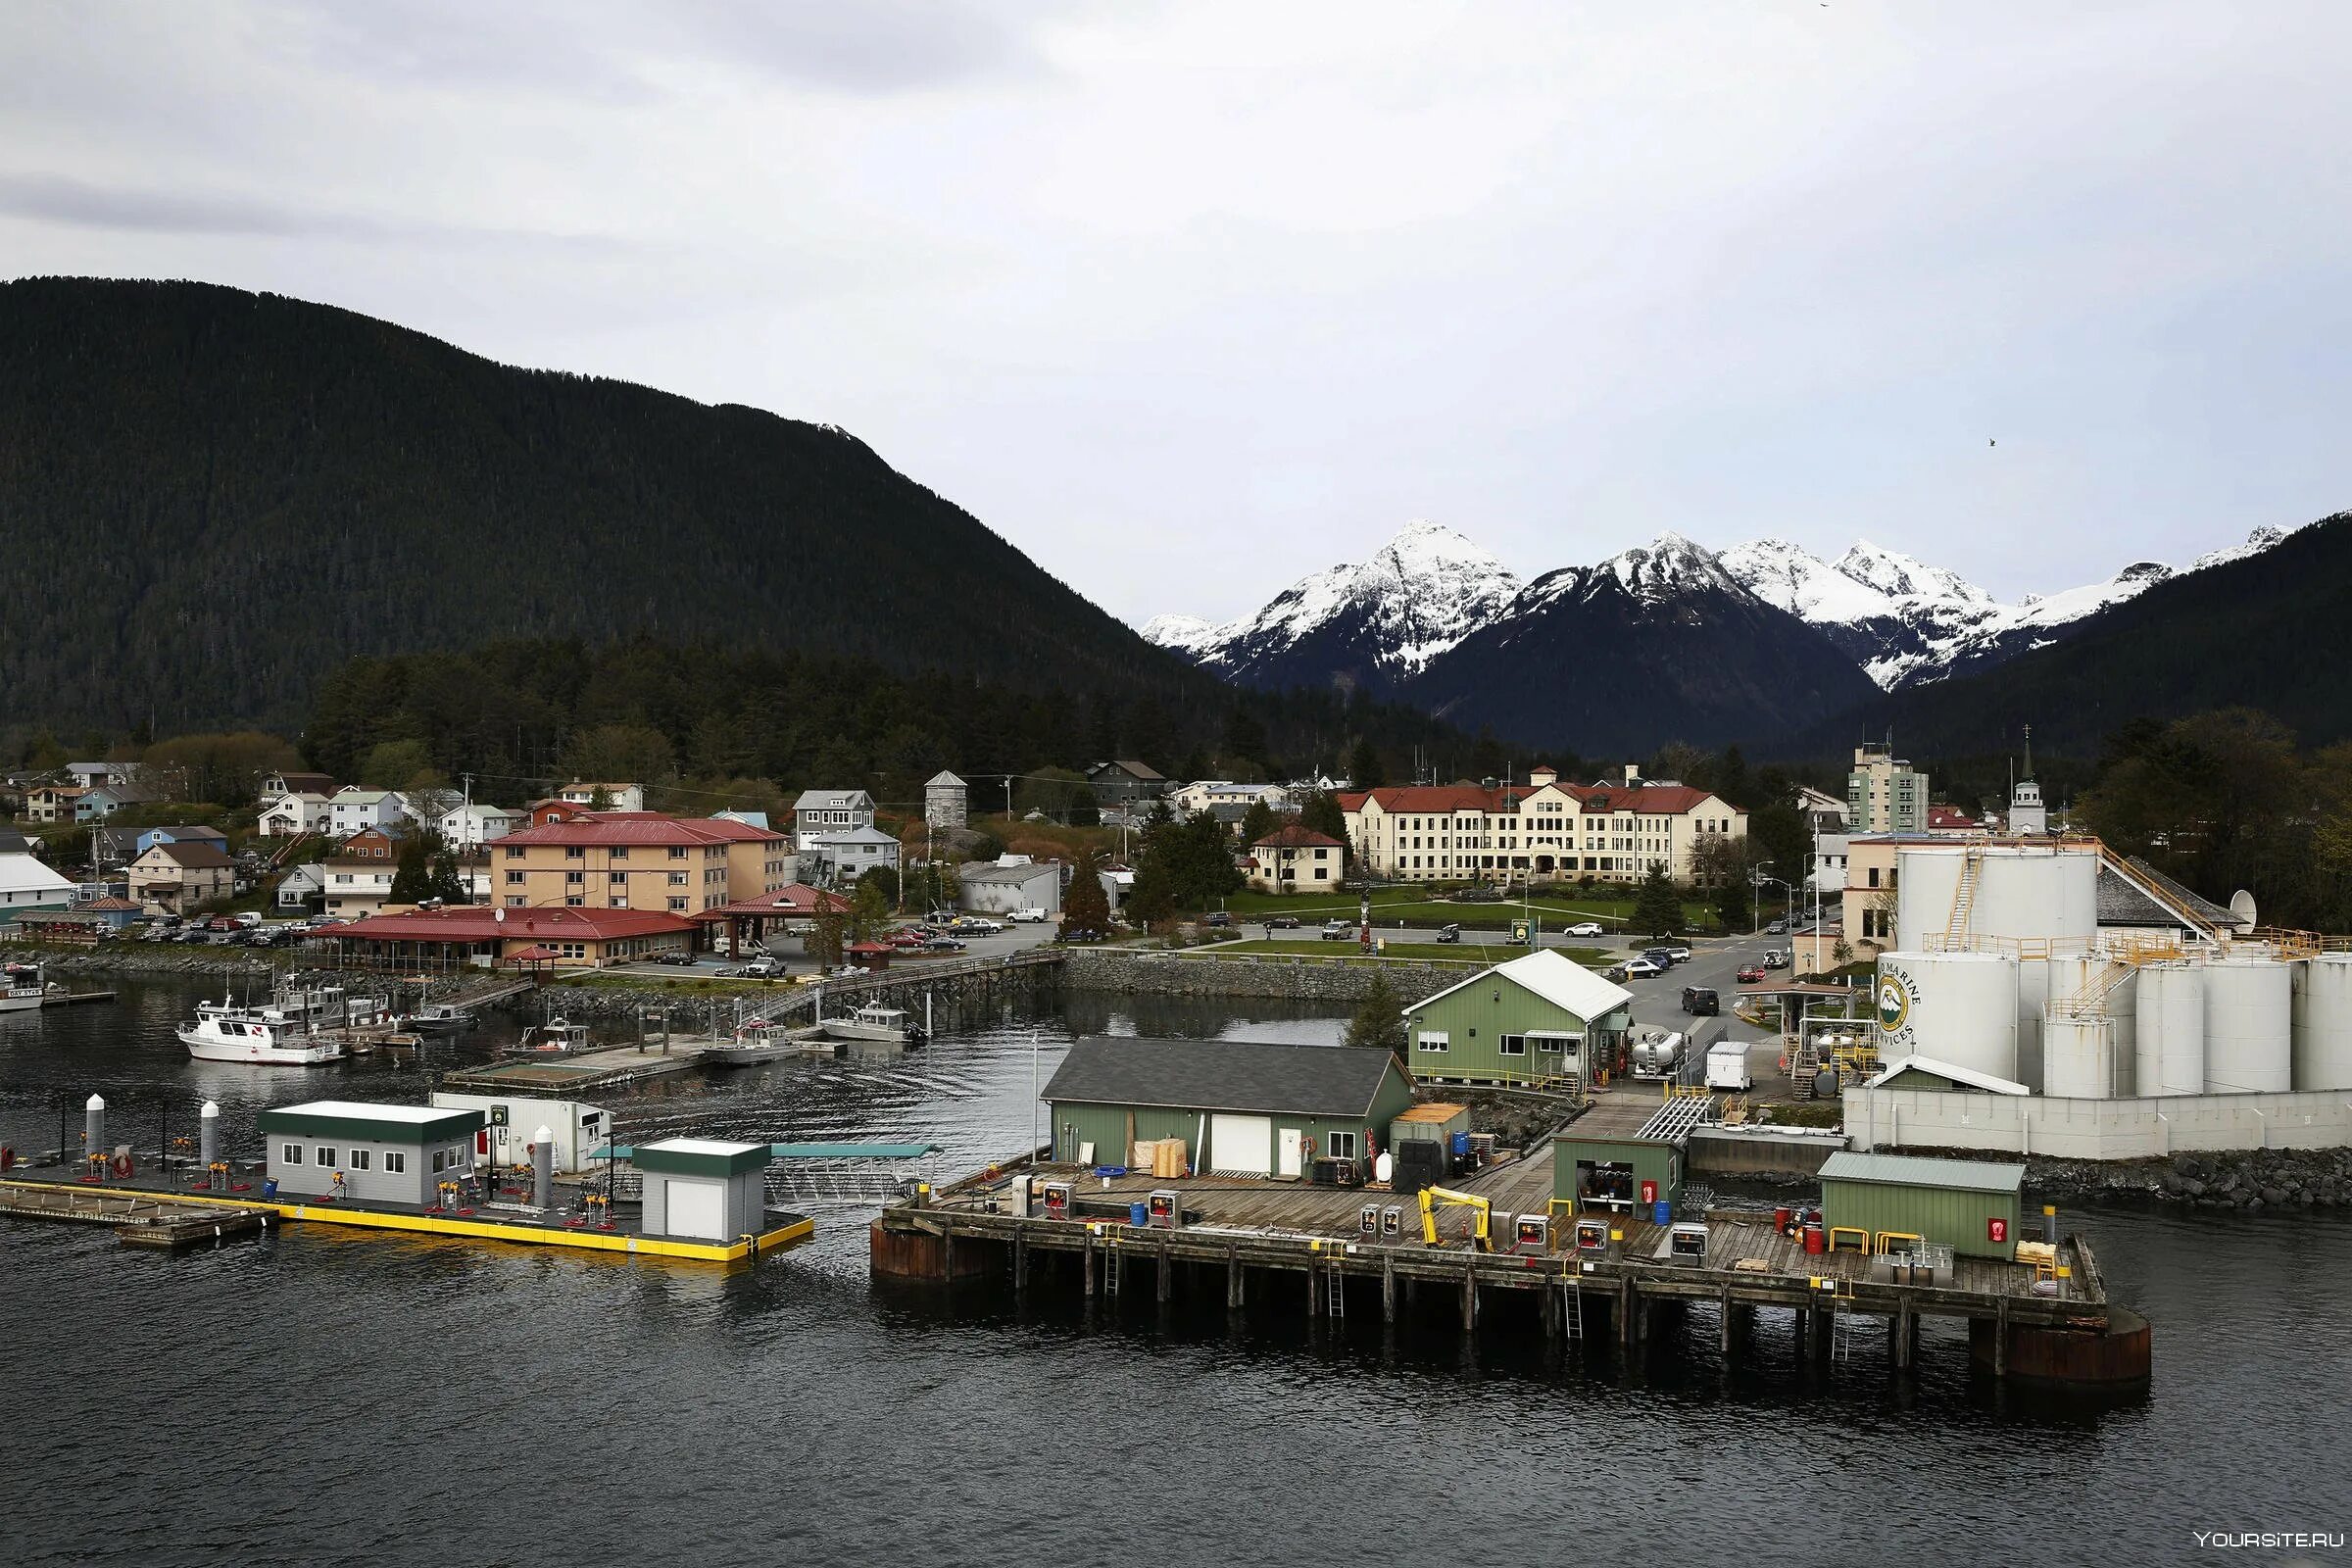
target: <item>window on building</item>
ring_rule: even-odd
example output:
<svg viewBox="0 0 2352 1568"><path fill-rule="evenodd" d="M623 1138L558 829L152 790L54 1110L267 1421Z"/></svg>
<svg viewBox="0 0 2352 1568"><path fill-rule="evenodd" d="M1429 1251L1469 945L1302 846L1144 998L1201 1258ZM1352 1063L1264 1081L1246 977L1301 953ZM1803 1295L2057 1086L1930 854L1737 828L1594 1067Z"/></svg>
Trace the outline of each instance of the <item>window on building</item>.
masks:
<svg viewBox="0 0 2352 1568"><path fill-rule="evenodd" d="M1880 868L1875 866L1868 869L1868 886L1872 888L1880 887Z"/></svg>
<svg viewBox="0 0 2352 1568"><path fill-rule="evenodd" d="M384 1158L384 1168L388 1174L405 1174L405 1153L401 1152L386 1152Z"/></svg>
<svg viewBox="0 0 2352 1568"><path fill-rule="evenodd" d="M314 1163L322 1166L333 1166L337 1161L337 1152L332 1146L319 1146L316 1151Z"/></svg>
<svg viewBox="0 0 2352 1568"><path fill-rule="evenodd" d="M437 1150L432 1152L431 1162L431 1171L438 1175L445 1167L446 1154L444 1151Z"/></svg>
<svg viewBox="0 0 2352 1568"><path fill-rule="evenodd" d="M1444 1053L1449 1050L1449 1034L1442 1031L1422 1031L1416 1034L1416 1047L1418 1051L1426 1053Z"/></svg>
<svg viewBox="0 0 2352 1568"><path fill-rule="evenodd" d="M623 860L628 858L628 849L624 846L615 846L609 849L609 859L615 860Z"/></svg>
<svg viewBox="0 0 2352 1568"><path fill-rule="evenodd" d="M1327 1137L1327 1152L1330 1157L1350 1160L1356 1157L1358 1135L1353 1131L1332 1132Z"/></svg>
<svg viewBox="0 0 2352 1568"><path fill-rule="evenodd" d="M371 1152L364 1149L355 1149L350 1152L350 1167L356 1171L365 1171L369 1169L371 1164Z"/></svg>
<svg viewBox="0 0 2352 1568"><path fill-rule="evenodd" d="M609 885L625 886L628 874L625 870L614 870L609 872Z"/></svg>
<svg viewBox="0 0 2352 1568"><path fill-rule="evenodd" d="M515 869L510 869L505 874L506 884L510 886L520 886L526 883L526 872Z"/></svg>
<svg viewBox="0 0 2352 1568"><path fill-rule="evenodd" d="M1563 1053L1565 1041L1562 1037L1554 1035L1536 1036L1538 1051L1543 1054L1559 1054Z"/></svg>
<svg viewBox="0 0 2352 1568"><path fill-rule="evenodd" d="M1499 1037L1499 1051L1501 1054L1524 1056L1527 1053L1527 1044L1525 1035L1505 1034Z"/></svg>
<svg viewBox="0 0 2352 1568"><path fill-rule="evenodd" d="M527 901L526 897L519 895L515 895L507 897L506 904L508 907L526 907Z"/></svg>
<svg viewBox="0 0 2352 1568"><path fill-rule="evenodd" d="M585 859L585 848L581 846L564 846L564 858L567 859Z"/></svg>
<svg viewBox="0 0 2352 1568"><path fill-rule="evenodd" d="M287 1166L298 1166L304 1163L304 1146L297 1143L287 1143L281 1146L280 1163Z"/></svg>
<svg viewBox="0 0 2352 1568"><path fill-rule="evenodd" d="M582 907L585 903L584 896L578 895L569 895L565 897L564 904L566 907Z"/></svg>

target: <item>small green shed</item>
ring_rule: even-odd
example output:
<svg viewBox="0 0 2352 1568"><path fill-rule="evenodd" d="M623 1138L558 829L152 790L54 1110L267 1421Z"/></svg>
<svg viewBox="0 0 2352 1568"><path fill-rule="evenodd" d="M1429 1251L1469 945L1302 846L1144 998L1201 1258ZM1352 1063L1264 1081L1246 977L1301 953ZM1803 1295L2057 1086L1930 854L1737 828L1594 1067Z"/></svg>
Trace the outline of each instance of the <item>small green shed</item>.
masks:
<svg viewBox="0 0 2352 1568"><path fill-rule="evenodd" d="M1568 1133L1554 1138L1554 1199L1572 1202L1575 1213L1602 1211L1646 1215L1655 1202L1679 1203L1685 1166L1685 1149L1676 1142L1635 1137L1576 1136Z"/></svg>
<svg viewBox="0 0 2352 1568"><path fill-rule="evenodd" d="M1183 1139L1192 1169L1285 1177L1305 1176L1309 1159L1323 1157L1367 1161L1413 1100L1413 1081L1389 1051L1374 1049L1276 1043L1088 1037L1074 1044L1043 1092L1053 1116L1053 1157L1056 1162L1125 1164L1137 1140Z"/></svg>
<svg viewBox="0 0 2352 1568"><path fill-rule="evenodd" d="M1584 1082L1592 1065L1609 1057L1630 1025L1632 993L1552 950L1540 950L1498 964L1403 1009L1410 1047L1408 1056L1414 1077L1426 1082L1548 1086Z"/></svg>
<svg viewBox="0 0 2352 1568"><path fill-rule="evenodd" d="M2005 1259L2012 1256L2019 1235L2024 1165L1841 1152L1832 1154L1821 1169L1824 1223L1830 1227L1861 1230L1875 1242L1882 1233L1918 1236L1930 1243L1950 1246L1957 1254Z"/></svg>

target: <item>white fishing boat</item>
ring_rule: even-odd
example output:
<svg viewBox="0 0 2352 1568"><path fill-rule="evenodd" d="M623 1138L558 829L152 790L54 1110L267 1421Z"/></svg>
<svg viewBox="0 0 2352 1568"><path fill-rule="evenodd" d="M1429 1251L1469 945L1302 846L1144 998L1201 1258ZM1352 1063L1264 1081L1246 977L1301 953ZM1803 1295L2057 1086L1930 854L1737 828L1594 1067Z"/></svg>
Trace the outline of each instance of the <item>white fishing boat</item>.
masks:
<svg viewBox="0 0 2352 1568"><path fill-rule="evenodd" d="M305 1020L293 1019L268 1008L245 1009L208 1004L201 1006L196 1019L177 1028L176 1035L194 1059L270 1065L314 1065L342 1059L347 1054L343 1040L315 1032Z"/></svg>
<svg viewBox="0 0 2352 1568"><path fill-rule="evenodd" d="M504 1054L515 1056L540 1057L573 1054L595 1050L588 1027L585 1023L574 1023L559 1016L525 1030L516 1046L509 1049Z"/></svg>
<svg viewBox="0 0 2352 1568"><path fill-rule="evenodd" d="M38 1009L43 1004L45 990L42 971L38 965L11 962L0 973L0 1012Z"/></svg>
<svg viewBox="0 0 2352 1568"><path fill-rule="evenodd" d="M905 1045L919 1042L924 1034L906 1010L870 1002L846 1017L820 1020L819 1028L836 1039Z"/></svg>
<svg viewBox="0 0 2352 1568"><path fill-rule="evenodd" d="M471 1012L465 1008L448 1004L435 1003L420 1006L403 1021L410 1031L422 1034L457 1033L470 1027L474 1021Z"/></svg>
<svg viewBox="0 0 2352 1568"><path fill-rule="evenodd" d="M833 1044L822 1037L821 1026L787 1027L765 1019L753 1019L738 1027L730 1041L705 1049L702 1059L707 1063L719 1066L751 1066L811 1054L832 1054Z"/></svg>

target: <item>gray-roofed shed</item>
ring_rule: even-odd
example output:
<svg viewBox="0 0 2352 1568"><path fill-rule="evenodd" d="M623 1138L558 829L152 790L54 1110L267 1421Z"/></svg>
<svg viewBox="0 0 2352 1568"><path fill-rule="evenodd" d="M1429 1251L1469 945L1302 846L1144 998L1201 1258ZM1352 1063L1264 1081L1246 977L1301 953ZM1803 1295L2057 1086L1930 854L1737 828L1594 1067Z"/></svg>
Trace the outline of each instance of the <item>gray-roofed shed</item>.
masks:
<svg viewBox="0 0 2352 1568"><path fill-rule="evenodd" d="M1139 1139L1181 1137L1198 1163L1204 1137L1213 1147L1209 1168L1269 1172L1280 1169L1294 1148L1363 1159L1388 1137L1389 1122L1411 1103L1411 1080L1391 1053L1379 1050L1256 1042L1152 1040L1097 1036L1077 1041L1043 1092L1054 1115L1056 1158L1075 1159L1090 1146L1100 1159Z"/></svg>

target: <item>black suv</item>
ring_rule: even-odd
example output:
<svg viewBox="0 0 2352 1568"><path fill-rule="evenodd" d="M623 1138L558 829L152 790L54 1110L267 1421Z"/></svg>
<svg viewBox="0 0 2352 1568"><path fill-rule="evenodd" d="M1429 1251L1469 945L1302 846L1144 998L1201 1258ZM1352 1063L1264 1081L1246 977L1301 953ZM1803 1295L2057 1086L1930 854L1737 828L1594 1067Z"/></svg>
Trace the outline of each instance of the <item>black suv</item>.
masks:
<svg viewBox="0 0 2352 1568"><path fill-rule="evenodd" d="M1693 986L1685 988L1683 992L1683 1008L1686 1013L1695 1016L1720 1014L1720 1001L1717 991L1711 988Z"/></svg>

